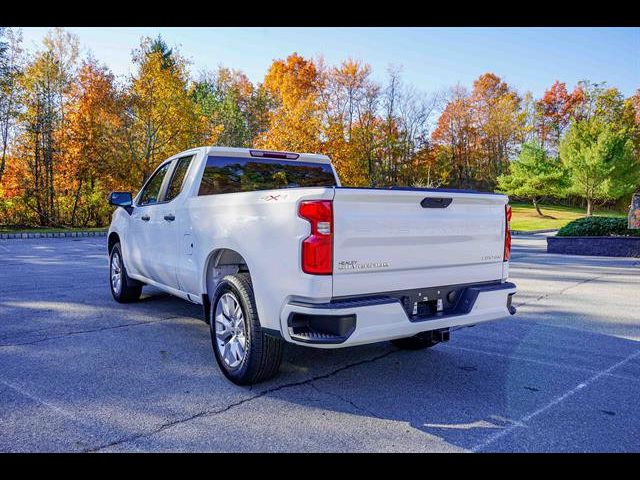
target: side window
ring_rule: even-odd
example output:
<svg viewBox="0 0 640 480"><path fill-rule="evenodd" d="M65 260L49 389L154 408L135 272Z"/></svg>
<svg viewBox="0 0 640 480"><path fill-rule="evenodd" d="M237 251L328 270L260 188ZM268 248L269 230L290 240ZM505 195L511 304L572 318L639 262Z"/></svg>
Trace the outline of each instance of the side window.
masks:
<svg viewBox="0 0 640 480"><path fill-rule="evenodd" d="M148 205L157 203L159 197L162 184L170 165L169 161L155 172L142 191L139 204L142 205Z"/></svg>
<svg viewBox="0 0 640 480"><path fill-rule="evenodd" d="M179 159L172 176L168 187L166 195L164 201L170 201L179 195L182 189L185 177L191 162L193 155L188 157L184 157Z"/></svg>

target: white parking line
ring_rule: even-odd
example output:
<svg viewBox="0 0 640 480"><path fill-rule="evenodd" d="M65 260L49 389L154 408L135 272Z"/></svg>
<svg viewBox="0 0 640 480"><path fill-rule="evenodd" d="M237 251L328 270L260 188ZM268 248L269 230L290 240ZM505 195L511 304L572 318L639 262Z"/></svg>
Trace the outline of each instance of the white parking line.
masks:
<svg viewBox="0 0 640 480"><path fill-rule="evenodd" d="M594 375L567 392L557 397L542 407L522 417L515 423L501 431L497 432L472 448L470 452L477 452L485 448L499 439L510 433L517 428L521 428L526 427L526 423L532 419L545 412L569 398L588 386L600 378L610 373L615 369L627 363L640 355L640 349L619 362L603 370L598 372Z"/></svg>
<svg viewBox="0 0 640 480"><path fill-rule="evenodd" d="M0 380L0 384L1 383L6 386L24 396L36 402L53 410L62 415L75 420L76 418L74 414L63 409L40 398L34 395L20 387L8 382L4 380Z"/></svg>
<svg viewBox="0 0 640 480"><path fill-rule="evenodd" d="M584 367L535 359L533 358L487 351L473 348L456 346L452 345L447 345L446 348L491 356L537 364L561 369L565 369L592 373L596 373L599 371L593 368ZM609 373L606 373L607 376L624 380L636 381L640 381L640 379L634 377Z"/></svg>
<svg viewBox="0 0 640 480"><path fill-rule="evenodd" d="M597 372L597 370L590 368L550 362L514 355L498 353L499 352L490 352L482 350L459 346L447 345L445 348L475 353L521 361L557 368L562 369L567 369L590 372L590 373Z"/></svg>

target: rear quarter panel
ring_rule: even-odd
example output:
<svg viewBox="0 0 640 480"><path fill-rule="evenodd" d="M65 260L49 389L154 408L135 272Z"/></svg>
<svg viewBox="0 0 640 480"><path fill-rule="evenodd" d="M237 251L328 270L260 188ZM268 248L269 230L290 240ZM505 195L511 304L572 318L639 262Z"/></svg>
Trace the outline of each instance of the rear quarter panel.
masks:
<svg viewBox="0 0 640 480"><path fill-rule="evenodd" d="M332 199L335 191L331 188L296 188L289 189L223 194L219 195L197 196L188 199L184 206L194 243L193 260L200 270L199 275L198 294L207 293L206 276L209 260L216 251L223 248L234 250L245 259L251 275L258 312L262 326L280 330L279 315L285 303L291 299L310 300L321 302L330 300L332 293L332 276L309 275L302 272L300 264L300 244L309 234L309 222L297 216L297 206L300 201L310 199Z"/></svg>

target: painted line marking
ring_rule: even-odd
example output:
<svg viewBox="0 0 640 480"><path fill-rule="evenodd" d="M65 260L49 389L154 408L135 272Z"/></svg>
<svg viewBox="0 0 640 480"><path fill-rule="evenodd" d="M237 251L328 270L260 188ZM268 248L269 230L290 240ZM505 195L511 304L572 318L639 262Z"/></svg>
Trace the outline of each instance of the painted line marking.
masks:
<svg viewBox="0 0 640 480"><path fill-rule="evenodd" d="M557 397L545 405L534 411L522 417L514 424L492 435L472 448L470 451L475 453L480 451L516 429L526 427L526 423L564 401L582 390L600 378L608 374L619 367L640 356L640 349L624 359L592 376L565 393Z"/></svg>
<svg viewBox="0 0 640 480"><path fill-rule="evenodd" d="M464 351L513 360L521 361L561 369L578 371L592 373L598 373L597 369L592 368L546 361L527 357L505 354L497 352L491 352L472 348L448 345L445 348ZM640 381L640 379L629 376L610 373L605 375L615 378L632 381Z"/></svg>
<svg viewBox="0 0 640 480"><path fill-rule="evenodd" d="M64 416L75 420L76 418L74 414L63 409L53 404L34 395L22 388L18 386L4 380L0 380L2 384L37 403L49 408Z"/></svg>
<svg viewBox="0 0 640 480"><path fill-rule="evenodd" d="M506 354L495 352L490 352L482 350L465 347L447 345L446 348L487 355L496 357L522 361L547 366L562 369L569 369L592 373L597 372L597 370L590 368L557 363L553 362L549 362L542 360L532 359L532 358Z"/></svg>

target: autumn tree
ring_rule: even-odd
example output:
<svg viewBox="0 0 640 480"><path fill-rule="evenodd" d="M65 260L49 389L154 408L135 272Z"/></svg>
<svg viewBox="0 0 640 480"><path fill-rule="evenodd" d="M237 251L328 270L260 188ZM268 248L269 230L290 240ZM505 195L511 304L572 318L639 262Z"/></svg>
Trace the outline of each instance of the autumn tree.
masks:
<svg viewBox="0 0 640 480"><path fill-rule="evenodd" d="M411 186L422 188L438 188L449 184L452 171L451 165L438 149L431 145L427 145L414 155L411 162L416 171L416 178L411 184Z"/></svg>
<svg viewBox="0 0 640 480"><path fill-rule="evenodd" d="M520 111L518 117L518 121L521 126L519 133L518 143L522 144L530 142L542 142L538 134L538 119L539 113L536 100L531 92L527 90L522 97Z"/></svg>
<svg viewBox="0 0 640 480"><path fill-rule="evenodd" d="M200 111L189 92L189 80L186 61L176 51L169 49L161 37L154 40L145 37L133 55L133 62L138 69L128 84L125 96L124 128L130 161L133 168L132 175L138 185L149 176L160 161L178 152L202 143L215 143L215 135L205 117Z"/></svg>
<svg viewBox="0 0 640 480"><path fill-rule="evenodd" d="M549 89L545 91L542 98L538 101L537 106L539 113L539 123L538 128L540 141L553 152L557 152L562 135L572 119L576 119L582 108L585 98L585 93L583 88L579 85L575 87L573 91L569 94L565 83L556 81Z"/></svg>
<svg viewBox="0 0 640 480"><path fill-rule="evenodd" d="M77 38L59 29L55 29L43 39L44 49L36 53L19 77L20 100L23 109L18 118L20 134L16 141L16 154L25 164L25 175L21 180L23 191L24 206L37 216L38 225L56 225L59 219L59 205L57 201L57 191L59 186L56 180L61 160L65 153L63 146L66 138L66 107L69 100L69 92L74 80L78 43Z"/></svg>
<svg viewBox="0 0 640 480"><path fill-rule="evenodd" d="M269 128L270 118L270 113L275 107L275 102L263 84L259 84L253 88L253 93L248 102L247 111L250 135L252 139L252 146L256 146L256 142L260 140Z"/></svg>
<svg viewBox="0 0 640 480"><path fill-rule="evenodd" d="M633 131L635 150L636 154L636 158L640 158L640 89L638 89L626 102L629 108L630 112L633 116L634 122ZM636 192L640 193L640 181L637 187Z"/></svg>
<svg viewBox="0 0 640 480"><path fill-rule="evenodd" d="M326 108L323 122L325 142L324 149L330 154L341 179L345 185L364 186L375 184L376 172L374 171L375 165L376 128L379 124L376 117L376 110L378 102L379 86L371 80L371 67L356 60L348 59L338 66L332 67L323 72L325 78L322 105Z"/></svg>
<svg viewBox="0 0 640 480"><path fill-rule="evenodd" d="M457 85L450 90L445 106L437 121L436 127L432 134L432 138L435 144L435 152L440 161L451 165L451 183L459 188L471 188L474 184L474 166L476 162L477 150L477 128L473 120L472 103L468 92L464 87Z"/></svg>
<svg viewBox="0 0 640 480"><path fill-rule="evenodd" d="M380 142L378 148L381 172L379 176L382 184L391 185L412 185L420 180L420 172L416 155L420 152L429 147L430 137L431 117L434 112L439 98L434 95L428 96L403 82L398 67L392 66L388 72L388 81L382 92L381 107L382 105Z"/></svg>
<svg viewBox="0 0 640 480"><path fill-rule="evenodd" d="M55 196L54 183L54 133L59 124L60 117L55 101L56 96L53 87L54 79L58 72L52 54L48 52L41 52L27 67L20 79L24 112L19 116L22 132L17 141L16 153L28 166L29 176L22 179L25 204L38 216L38 225L48 225L54 221L55 208L54 201Z"/></svg>
<svg viewBox="0 0 640 480"><path fill-rule="evenodd" d="M435 111L438 100L437 95L426 95L411 86L404 88L399 98L397 120L399 128L399 151L397 181L400 185L412 185L423 180L425 172L421 169L423 165L418 157L419 152L431 149L430 137L431 121L432 116Z"/></svg>
<svg viewBox="0 0 640 480"><path fill-rule="evenodd" d="M378 163L377 167L378 173L375 185L394 185L397 181L398 162L397 160L400 154L400 133L396 114L397 114L398 105L402 92L402 87L401 68L396 65L390 65L388 69L387 81L382 90L381 107L380 141L377 148L378 156Z"/></svg>
<svg viewBox="0 0 640 480"><path fill-rule="evenodd" d="M109 210L104 201L108 192L119 187L131 187L125 170L126 158L123 154L125 145L121 135L123 105L116 88L113 74L105 67L90 57L84 61L78 73L78 78L72 90L70 103L68 107L68 138L65 146L65 157L64 170L60 176L64 180L67 199L65 217L70 225L102 225Z"/></svg>
<svg viewBox="0 0 640 480"><path fill-rule="evenodd" d="M496 177L506 170L509 160L513 157L522 138L525 124L525 118L520 109L521 98L507 84L494 74L486 72L475 81L471 93L459 86L452 89L432 136L439 158L448 160L452 167L452 184L462 188L494 189Z"/></svg>
<svg viewBox="0 0 640 480"><path fill-rule="evenodd" d="M627 100L629 104L633 107L635 124L635 132L636 130L635 138L635 142L636 158L640 158L640 89L638 89L633 96L632 96ZM640 180L636 189L636 193L640 193Z"/></svg>
<svg viewBox="0 0 640 480"><path fill-rule="evenodd" d="M520 114L520 98L509 86L496 75L492 73L484 73L474 83L470 98L473 121L477 135L478 161L478 171L484 179L476 178L476 182L483 187L491 189L495 186L495 178L506 170L509 161L513 156L523 127L522 118Z"/></svg>
<svg viewBox="0 0 640 480"><path fill-rule="evenodd" d="M58 142L65 142L68 133L67 110L67 105L71 100L71 96L70 92L73 87L77 72L79 53L79 39L76 35L59 27L55 27L43 38L43 44L47 52L50 53L56 65L58 75L53 78L53 83L52 87L57 98L56 102L60 121L56 134ZM63 149L61 148L56 151L63 154Z"/></svg>
<svg viewBox="0 0 640 480"><path fill-rule="evenodd" d="M243 72L221 67L214 73L206 73L193 85L191 94L194 100L209 123L209 130L217 132L216 144L233 147L251 147L254 138L266 130L265 116L268 110L269 104L263 89L255 88Z"/></svg>
<svg viewBox="0 0 640 480"><path fill-rule="evenodd" d="M21 31L15 31L11 29L0 28L0 131L1 147L0 168L0 185L6 169L6 164L9 144L14 128L15 122L21 107L18 100L19 92L19 78L22 67L22 36Z"/></svg>
<svg viewBox="0 0 640 480"><path fill-rule="evenodd" d="M320 93L322 87L321 78L315 63L293 52L286 60L277 60L273 62L264 80L264 89L273 99L275 107L269 112L268 129L256 139L256 146L268 149L308 152L320 152L322 147L321 140L321 116Z"/></svg>
<svg viewBox="0 0 640 480"><path fill-rule="evenodd" d="M512 196L525 198L531 200L538 215L543 216L539 203L543 197L551 196L559 198L565 196L568 179L562 164L556 159L550 157L542 145L537 142L530 142L523 145L522 150L517 158L510 163L508 173L497 177L497 190Z"/></svg>
<svg viewBox="0 0 640 480"><path fill-rule="evenodd" d="M633 106L635 113L634 117L635 119L636 124L640 125L640 88L638 89L637 89L634 95L629 98L629 103Z"/></svg>

